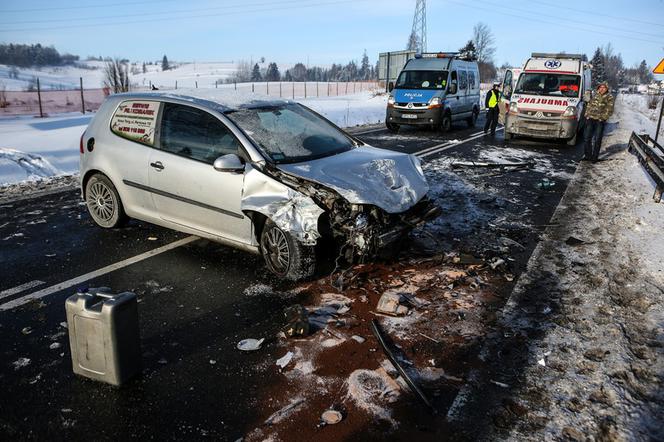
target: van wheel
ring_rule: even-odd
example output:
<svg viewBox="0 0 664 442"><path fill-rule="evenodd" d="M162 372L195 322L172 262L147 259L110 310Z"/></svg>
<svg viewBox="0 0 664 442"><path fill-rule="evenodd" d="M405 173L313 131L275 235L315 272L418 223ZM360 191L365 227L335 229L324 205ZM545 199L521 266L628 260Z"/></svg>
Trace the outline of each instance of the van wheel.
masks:
<svg viewBox="0 0 664 442"><path fill-rule="evenodd" d="M399 125L394 123L386 122L386 126L389 131L393 133L397 133L399 131L400 127Z"/></svg>
<svg viewBox="0 0 664 442"><path fill-rule="evenodd" d="M443 132L448 132L451 130L452 124L451 115L448 113L442 117L440 124L440 131Z"/></svg>
<svg viewBox="0 0 664 442"><path fill-rule="evenodd" d="M260 248L268 270L280 278L296 281L310 277L314 273L315 267L315 256L314 247L302 245L299 241L295 240L289 233L282 230L268 218L261 233L260 242Z"/></svg>
<svg viewBox="0 0 664 442"><path fill-rule="evenodd" d="M467 118L466 121L468 125L470 128L475 127L477 119L478 119L478 110L477 112L474 108L473 111L470 117Z"/></svg>
<svg viewBox="0 0 664 442"><path fill-rule="evenodd" d="M101 174L94 174L87 182L85 188L86 205L92 219L98 226L109 229L117 227L125 223L128 219L126 215L119 195L115 187L107 177Z"/></svg>

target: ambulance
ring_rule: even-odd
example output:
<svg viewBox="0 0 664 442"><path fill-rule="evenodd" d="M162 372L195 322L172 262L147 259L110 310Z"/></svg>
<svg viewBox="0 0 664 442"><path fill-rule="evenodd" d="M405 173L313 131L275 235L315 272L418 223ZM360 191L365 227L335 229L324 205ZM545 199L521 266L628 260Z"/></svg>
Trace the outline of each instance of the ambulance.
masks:
<svg viewBox="0 0 664 442"><path fill-rule="evenodd" d="M525 63L515 83L515 73L511 70L506 71L502 86L503 94L500 108L505 127L505 141L517 136L521 136L545 139L565 139L568 145L576 145L577 135L581 132L585 105L583 99L585 91L591 91L591 72L589 64L583 61L583 55L571 54L533 53Z"/></svg>

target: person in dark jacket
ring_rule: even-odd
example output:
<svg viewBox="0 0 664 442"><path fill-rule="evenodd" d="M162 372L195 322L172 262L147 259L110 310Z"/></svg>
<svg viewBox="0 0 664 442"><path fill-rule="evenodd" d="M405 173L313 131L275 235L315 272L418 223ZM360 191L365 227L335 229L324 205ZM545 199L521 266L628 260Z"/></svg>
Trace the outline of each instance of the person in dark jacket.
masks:
<svg viewBox="0 0 664 442"><path fill-rule="evenodd" d="M597 91L588 102L585 111L584 150L584 158L581 160L597 162L603 136L605 124L613 112L614 106L614 98L609 92L608 84L604 82L597 87Z"/></svg>
<svg viewBox="0 0 664 442"><path fill-rule="evenodd" d="M487 110L487 119L484 128L484 134L487 134L488 130L491 129L491 136L495 135L496 127L498 123L499 111L498 104L500 100L501 94L499 90L499 83L494 83L492 88L487 94L485 100L485 106Z"/></svg>

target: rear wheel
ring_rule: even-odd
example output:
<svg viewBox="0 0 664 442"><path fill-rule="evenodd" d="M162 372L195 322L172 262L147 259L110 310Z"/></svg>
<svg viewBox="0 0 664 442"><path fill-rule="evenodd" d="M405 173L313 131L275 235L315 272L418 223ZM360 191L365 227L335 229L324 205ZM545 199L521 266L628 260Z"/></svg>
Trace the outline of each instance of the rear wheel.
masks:
<svg viewBox="0 0 664 442"><path fill-rule="evenodd" d="M478 119L478 111L474 109L473 109L471 116L466 119L468 126L472 128L473 127L475 127L477 119Z"/></svg>
<svg viewBox="0 0 664 442"><path fill-rule="evenodd" d="M386 122L386 126L389 131L393 133L397 133L399 130L400 126L397 124L389 122Z"/></svg>
<svg viewBox="0 0 664 442"><path fill-rule="evenodd" d="M445 113L441 119L440 126L440 131L443 132L448 132L451 130L452 124L451 116L449 113Z"/></svg>
<svg viewBox="0 0 664 442"><path fill-rule="evenodd" d="M113 228L122 225L127 219L120 197L115 187L107 177L101 174L94 174L88 181L85 187L86 205L93 221L102 228Z"/></svg>
<svg viewBox="0 0 664 442"><path fill-rule="evenodd" d="M260 237L260 248L267 267L274 274L282 278L294 281L304 279L312 275L315 269L315 258L314 247L310 246L305 246L293 238L289 233L282 230L269 219L266 221Z"/></svg>

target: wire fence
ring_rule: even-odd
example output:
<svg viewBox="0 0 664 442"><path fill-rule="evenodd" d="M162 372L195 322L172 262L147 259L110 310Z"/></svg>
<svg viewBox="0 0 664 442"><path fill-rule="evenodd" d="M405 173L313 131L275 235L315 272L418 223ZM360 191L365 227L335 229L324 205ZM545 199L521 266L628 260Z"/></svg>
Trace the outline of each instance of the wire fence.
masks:
<svg viewBox="0 0 664 442"><path fill-rule="evenodd" d="M42 90L38 79L35 91L0 91L0 116L8 116L31 115L43 117L54 114L69 112L92 112L98 109L106 96L111 93L108 88L86 89L82 87L78 89L56 90ZM288 99L343 96L365 91L378 91L384 88L384 84L374 81L360 81L314 82L265 82L243 83L218 83L200 88L234 90L248 94L252 93ZM175 81L172 87L159 86L158 90L177 90L179 82ZM132 87L131 91L145 91L153 89L150 84L144 87ZM193 88L198 88L198 84L194 82ZM188 88L193 86L187 84Z"/></svg>

